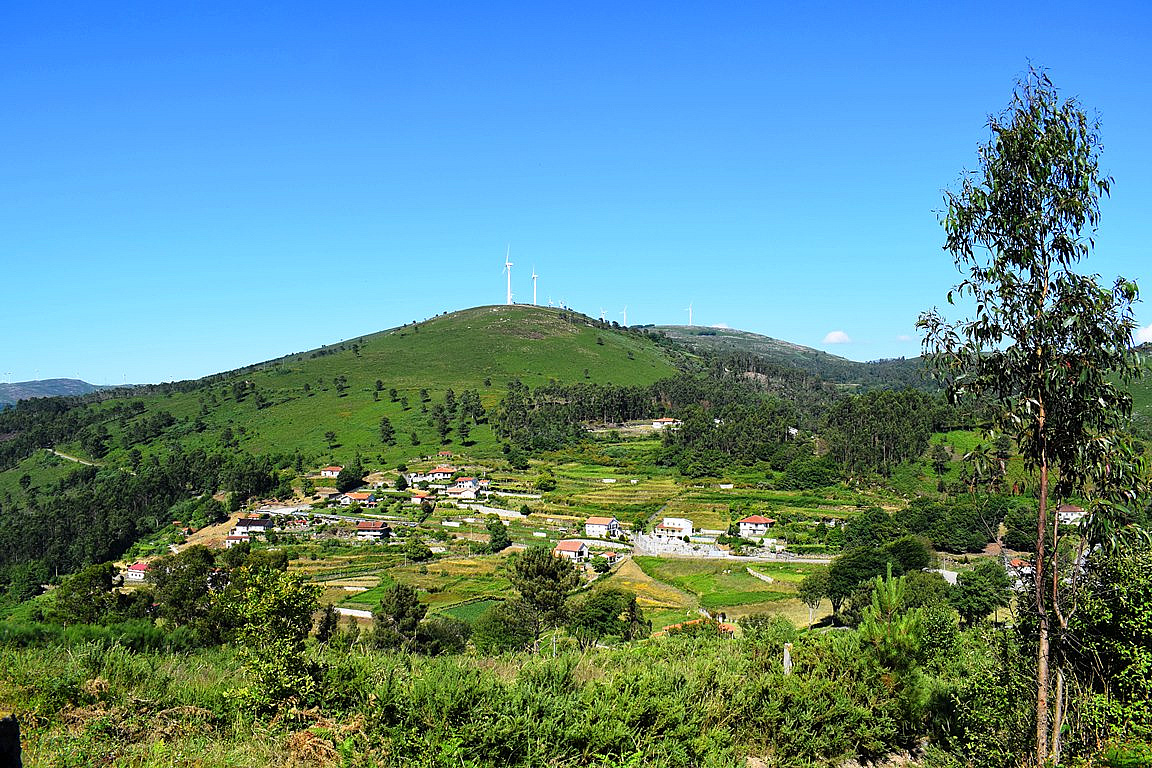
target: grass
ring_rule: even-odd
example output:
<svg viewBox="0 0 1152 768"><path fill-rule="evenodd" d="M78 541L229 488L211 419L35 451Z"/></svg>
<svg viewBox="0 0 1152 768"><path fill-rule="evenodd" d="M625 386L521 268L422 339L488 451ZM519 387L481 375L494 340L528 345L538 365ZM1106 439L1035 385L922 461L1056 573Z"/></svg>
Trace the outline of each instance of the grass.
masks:
<svg viewBox="0 0 1152 768"><path fill-rule="evenodd" d="M63 459L46 451L38 451L33 455L21 461L14 467L0 473L0 497L6 496L17 497L24 493L19 481L25 474L30 478L29 492L43 490L52 486L61 479L82 466L78 463Z"/></svg>
<svg viewBox="0 0 1152 768"><path fill-rule="evenodd" d="M677 370L661 348L643 336L599 327L589 319L547 308L492 306L470 309L265 363L222 377L218 383L188 392L133 398L150 412L167 411L178 420L157 442L175 439L186 447L216 446L225 428L231 430L241 447L256 454L301 452L312 464L347 461L358 451L388 466L437 451L441 446L421 407L419 391L426 387L433 402L442 401L445 390L477 389L487 409L499 402L509 381L517 378L534 387L552 380L623 385L646 384L674 374ZM488 424L480 424L471 431L472 446L462 446L454 434L449 449L489 458L498 456L499 443ZM399 443L394 447L380 445L379 421L385 415L393 422ZM236 400L232 384L247 381L268 405L258 408L254 392ZM107 425L114 438L124 431L119 419L110 418ZM389 388L408 399L408 408L390 400ZM347 389L339 392L334 380L340 375L347 379ZM333 446L324 437L329 430L337 434ZM420 435L420 446L410 445L413 431ZM383 389L377 395L375 381L381 380ZM122 399L102 404L107 409ZM121 459L117 449L109 459Z"/></svg>
<svg viewBox="0 0 1152 768"><path fill-rule="evenodd" d="M505 556L491 556L441 559L422 564L395 566L382 576L376 586L365 591L349 594L341 603L341 607L371 609L379 603L385 592L394 583L406 584L421 590L421 599L433 612L475 598L498 598L508 594L511 585L506 578L497 572Z"/></svg>
<svg viewBox="0 0 1152 768"><path fill-rule="evenodd" d="M468 623L474 622L489 609L502 601L495 599L479 599L448 606L440 610L438 614L462 620Z"/></svg>
<svg viewBox="0 0 1152 768"><path fill-rule="evenodd" d="M690 607L696 605L710 611L720 611L732 616L761 612L782 613L800 625L807 621L807 613L799 611L800 601L795 598L795 585L812 567L805 564L756 563L747 565L731 561L710 561L648 557L635 557L635 567L655 583L669 585L690 598L682 604ZM774 580L771 584L754 576L749 572L750 568Z"/></svg>

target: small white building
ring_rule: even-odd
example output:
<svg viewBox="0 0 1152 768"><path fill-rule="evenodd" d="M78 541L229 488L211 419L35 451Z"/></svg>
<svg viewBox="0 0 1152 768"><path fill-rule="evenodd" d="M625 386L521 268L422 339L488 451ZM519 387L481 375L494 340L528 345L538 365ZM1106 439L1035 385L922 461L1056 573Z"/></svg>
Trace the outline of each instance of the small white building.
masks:
<svg viewBox="0 0 1152 768"><path fill-rule="evenodd" d="M239 519L233 528L232 535L250 535L254 533L259 534L265 533L272 529L274 525L274 521L270 519L255 518Z"/></svg>
<svg viewBox="0 0 1152 768"><path fill-rule="evenodd" d="M770 527L775 523L774 519L768 518L758 515L752 515L737 521L740 536L746 538L758 537L766 535Z"/></svg>
<svg viewBox="0 0 1152 768"><path fill-rule="evenodd" d="M452 500L475 500L477 497L477 491L473 488L455 486L445 490L444 493L446 497Z"/></svg>
<svg viewBox="0 0 1152 768"><path fill-rule="evenodd" d="M621 534L621 530L619 522L615 517L592 516L587 519L585 525L585 535L591 538L616 538Z"/></svg>
<svg viewBox="0 0 1152 768"><path fill-rule="evenodd" d="M389 531L387 524L383 521L360 521L357 525L356 538L360 540L369 541L378 541L388 537Z"/></svg>
<svg viewBox="0 0 1152 768"><path fill-rule="evenodd" d="M441 465L426 473L425 477L430 481L436 481L440 482L449 480L452 476L457 471L454 467L446 465Z"/></svg>
<svg viewBox="0 0 1152 768"><path fill-rule="evenodd" d="M338 499L338 502L345 507L355 503L367 507L372 507L376 506L377 498L375 494L370 492L349 492L341 495Z"/></svg>
<svg viewBox="0 0 1152 768"><path fill-rule="evenodd" d="M320 476L324 478L336 478L343 469L341 466L331 466L320 469Z"/></svg>
<svg viewBox="0 0 1152 768"><path fill-rule="evenodd" d="M1071 525L1078 524L1087 514L1083 508L1070 504L1062 504L1057 508L1056 513L1060 525Z"/></svg>
<svg viewBox="0 0 1152 768"><path fill-rule="evenodd" d="M589 557L589 551L588 547L584 542L567 540L558 542L553 552L554 556L565 558L577 563L585 562Z"/></svg>
<svg viewBox="0 0 1152 768"><path fill-rule="evenodd" d="M674 538L681 539L684 537L693 535L693 525L691 520L679 518L663 518L662 522L654 528L653 533L656 538L665 540Z"/></svg>
<svg viewBox="0 0 1152 768"><path fill-rule="evenodd" d="M136 562L126 568L124 575L125 581L142 582L146 580L148 571L151 566L145 562Z"/></svg>
<svg viewBox="0 0 1152 768"><path fill-rule="evenodd" d="M250 536L246 535L230 535L224 538L224 549L230 549L233 547L246 542L250 542Z"/></svg>
<svg viewBox="0 0 1152 768"><path fill-rule="evenodd" d="M652 423L652 428L656 430L673 427L677 427L681 424L680 420L668 417L663 417L654 420Z"/></svg>

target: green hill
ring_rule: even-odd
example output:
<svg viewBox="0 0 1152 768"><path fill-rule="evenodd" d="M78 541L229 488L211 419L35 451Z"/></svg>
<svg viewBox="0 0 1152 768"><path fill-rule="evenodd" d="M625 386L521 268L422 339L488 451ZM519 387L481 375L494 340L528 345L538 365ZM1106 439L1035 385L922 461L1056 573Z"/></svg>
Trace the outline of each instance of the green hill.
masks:
<svg viewBox="0 0 1152 768"><path fill-rule="evenodd" d="M187 447L235 441L238 446L257 454L304 454L307 460L342 461L358 451L380 453L387 462L412 456L411 433L417 434L423 450L433 450L441 443L426 411L443 400L446 391L476 390L486 409L496 404L513 378L533 387L552 381L625 385L646 384L676 373L670 353L642 333L614 329L578 313L530 306L487 306L469 309L194 381L143 387L105 401L111 458L116 460L125 431L155 432L155 444L174 440ZM481 456L498 448L489 425L481 424L470 433L468 450ZM386 415L397 430L398 445L387 450L380 442L379 423ZM459 450L460 442L453 434L450 449ZM420 390L428 390L428 402L421 402ZM335 432L334 442L325 438L327 432Z"/></svg>
<svg viewBox="0 0 1152 768"><path fill-rule="evenodd" d="M850 360L818 350L758 334L734 329L675 325L658 325L651 328L662 333L670 339L691 349L722 354L741 354L750 355L775 364L798 368L833 383L866 387L895 387L908 386L931 388L931 381L924 375L921 358L901 358L863 363Z"/></svg>

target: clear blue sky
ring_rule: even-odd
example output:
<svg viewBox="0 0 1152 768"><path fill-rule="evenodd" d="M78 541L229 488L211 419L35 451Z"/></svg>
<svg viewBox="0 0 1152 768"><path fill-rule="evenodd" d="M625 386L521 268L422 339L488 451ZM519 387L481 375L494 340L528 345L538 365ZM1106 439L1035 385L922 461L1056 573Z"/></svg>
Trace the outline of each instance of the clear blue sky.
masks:
<svg viewBox="0 0 1152 768"><path fill-rule="evenodd" d="M1135 278L1152 292L1152 41L1145 3L777 3L54 3L17 0L0 5L0 265L4 288L0 309L0 381L75 376L96 383L149 382L197 377L465 307L505 301L504 248L511 245L515 299L531 301L531 268L539 273L539 296L618 321L626 305L630 324L685 323L690 302L695 323L747 329L861 360L919 354L914 321L958 279L936 221L943 190L974 164L989 113L1001 111L1029 61L1047 68L1056 85L1102 115L1105 165L1116 180L1088 271ZM1142 327L1152 324L1147 304L1137 310ZM824 343L837 330L851 342Z"/></svg>

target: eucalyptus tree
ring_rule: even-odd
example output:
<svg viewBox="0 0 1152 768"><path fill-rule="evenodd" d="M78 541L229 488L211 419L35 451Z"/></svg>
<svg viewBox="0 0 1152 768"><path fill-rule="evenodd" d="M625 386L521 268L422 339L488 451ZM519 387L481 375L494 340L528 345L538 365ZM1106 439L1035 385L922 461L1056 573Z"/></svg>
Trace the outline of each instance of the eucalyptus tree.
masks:
<svg viewBox="0 0 1152 768"><path fill-rule="evenodd" d="M1061 698L1050 713L1050 631L1066 629L1069 608L1062 599L1062 578L1053 559L1057 521L1050 512L1053 502L1088 493L1096 499L1087 538L1098 541L1108 539L1125 520L1124 510L1138 495L1136 458L1125 435L1132 399L1121 386L1140 374L1140 362L1132 350L1137 285L1122 277L1103 287L1097 275L1081 275L1073 270L1091 251L1100 214L1099 199L1109 194L1113 180L1100 169L1099 121L1086 115L1077 100L1061 98L1045 73L1033 70L1016 85L1009 109L989 119L990 138L979 150L979 169L963 176L957 189L945 192L945 246L963 277L947 298L968 300L972 316L949 324L936 309L922 314L917 324L925 332L924 347L952 399L974 398L992 404L991 444L1000 436L1013 438L1027 470L1038 478L1038 513L1034 555L1033 603L1037 624L1035 756L1038 764L1060 760ZM1057 689L1064 680L1057 669Z"/></svg>

